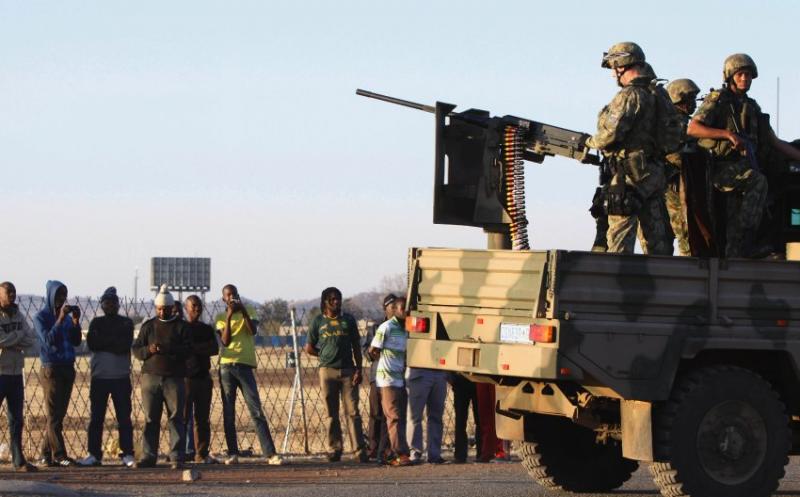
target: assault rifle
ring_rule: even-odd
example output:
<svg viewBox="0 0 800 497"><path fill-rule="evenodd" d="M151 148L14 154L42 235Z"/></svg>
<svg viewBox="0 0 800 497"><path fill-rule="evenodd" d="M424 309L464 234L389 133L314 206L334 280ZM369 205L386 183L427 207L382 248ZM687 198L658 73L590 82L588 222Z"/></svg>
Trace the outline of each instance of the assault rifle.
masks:
<svg viewBox="0 0 800 497"><path fill-rule="evenodd" d="M355 94L435 114L436 125L434 211L433 222L437 224L449 224L481 227L490 232L508 232L509 228L513 239L515 230L525 235L524 183L522 165L524 161L540 163L548 156L561 156L600 166L600 156L589 153L586 142L590 135L515 116L492 117L488 111L476 109L454 112L456 105L439 102L431 106L358 89Z"/></svg>

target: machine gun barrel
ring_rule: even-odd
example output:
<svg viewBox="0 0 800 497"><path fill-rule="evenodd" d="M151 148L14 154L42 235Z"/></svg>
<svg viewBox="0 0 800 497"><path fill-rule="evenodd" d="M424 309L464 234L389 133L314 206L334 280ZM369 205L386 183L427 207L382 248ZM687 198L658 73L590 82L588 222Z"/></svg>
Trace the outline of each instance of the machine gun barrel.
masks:
<svg viewBox="0 0 800 497"><path fill-rule="evenodd" d="M372 92L367 90L357 89L356 92L357 95L375 99L420 110L430 113L435 113L435 107L389 96Z"/></svg>

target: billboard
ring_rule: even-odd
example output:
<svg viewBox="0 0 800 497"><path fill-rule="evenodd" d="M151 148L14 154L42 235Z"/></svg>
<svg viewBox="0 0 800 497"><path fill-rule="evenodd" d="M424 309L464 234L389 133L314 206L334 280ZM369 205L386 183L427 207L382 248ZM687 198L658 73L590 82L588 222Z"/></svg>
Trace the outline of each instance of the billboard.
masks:
<svg viewBox="0 0 800 497"><path fill-rule="evenodd" d="M151 262L151 290L157 291L161 284L167 284L169 290L206 292L210 290L210 258L186 257L152 257Z"/></svg>

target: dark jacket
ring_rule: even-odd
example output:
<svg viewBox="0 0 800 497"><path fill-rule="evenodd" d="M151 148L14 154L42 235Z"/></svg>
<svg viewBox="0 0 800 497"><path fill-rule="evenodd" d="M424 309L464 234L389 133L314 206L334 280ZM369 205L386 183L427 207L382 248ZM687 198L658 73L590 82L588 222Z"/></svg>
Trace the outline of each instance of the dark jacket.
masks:
<svg viewBox="0 0 800 497"><path fill-rule="evenodd" d="M218 345L216 335L214 330L209 324L199 321L194 322L186 322L185 326L191 342L191 352L186 362L186 377L190 378L203 377L208 376L211 365L210 357L218 354Z"/></svg>
<svg viewBox="0 0 800 497"><path fill-rule="evenodd" d="M161 376L185 376L186 366L185 362L190 353L191 347L190 339L185 327L186 323L182 320L175 318L169 321L165 321L155 318L143 323L138 335L133 344L133 353L135 357L143 362L141 372ZM148 350L150 344L159 344L160 351L153 354Z"/></svg>
<svg viewBox="0 0 800 497"><path fill-rule="evenodd" d="M74 326L71 317L64 319L59 325L55 313L54 299L58 289L64 286L60 281L51 280L46 283L46 299L45 306L35 316L33 321L36 332L40 341L40 360L43 366L73 365L75 360L75 347L79 346L82 339L80 326Z"/></svg>
<svg viewBox="0 0 800 497"><path fill-rule="evenodd" d="M117 315L109 316L97 316L91 321L86 338L88 348L92 352L91 365L92 377L102 379L125 378L129 376L131 363L131 348L133 340L133 323L128 317Z"/></svg>

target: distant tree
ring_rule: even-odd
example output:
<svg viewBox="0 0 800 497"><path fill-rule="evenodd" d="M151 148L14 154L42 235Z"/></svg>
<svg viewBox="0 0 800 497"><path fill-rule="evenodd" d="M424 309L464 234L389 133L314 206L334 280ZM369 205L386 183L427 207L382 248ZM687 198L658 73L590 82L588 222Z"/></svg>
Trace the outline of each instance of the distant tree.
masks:
<svg viewBox="0 0 800 497"><path fill-rule="evenodd" d="M268 335L279 335L281 326L289 320L290 316L288 302L283 299L277 298L272 300L266 301L263 305L259 307L258 313L261 323L263 334Z"/></svg>
<svg viewBox="0 0 800 497"><path fill-rule="evenodd" d="M321 314L320 308L316 306L308 309L305 313L304 317L300 318L306 323L304 324L308 325L313 321L315 317Z"/></svg>
<svg viewBox="0 0 800 497"><path fill-rule="evenodd" d="M398 273L396 274L383 276L381 280L380 292L384 294L391 293L398 295L405 295L407 286L407 273Z"/></svg>
<svg viewBox="0 0 800 497"><path fill-rule="evenodd" d="M368 312L364 309L352 298L346 298L342 303L343 312L344 311L352 315L357 319L361 319L367 317Z"/></svg>

